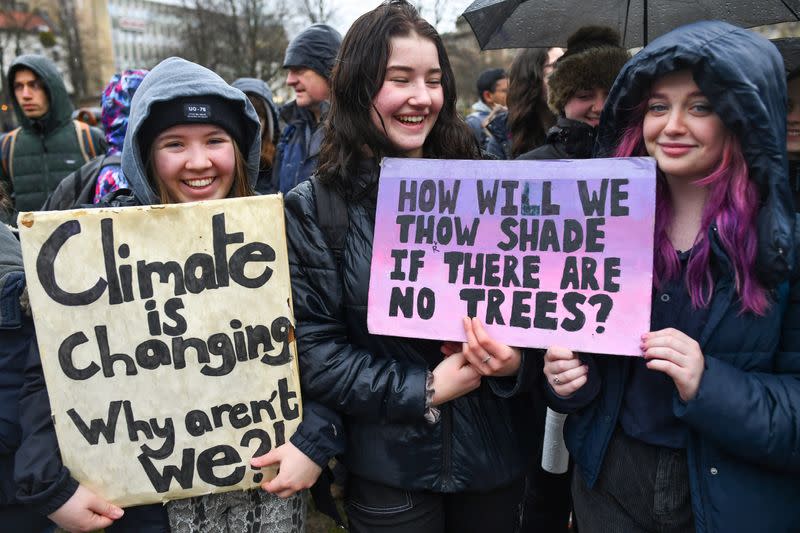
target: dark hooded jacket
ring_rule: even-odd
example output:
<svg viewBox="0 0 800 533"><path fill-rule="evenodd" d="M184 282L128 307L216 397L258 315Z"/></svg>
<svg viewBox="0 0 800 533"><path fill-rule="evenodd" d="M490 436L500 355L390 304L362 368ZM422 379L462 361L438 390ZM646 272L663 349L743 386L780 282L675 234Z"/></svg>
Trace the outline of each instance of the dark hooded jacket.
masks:
<svg viewBox="0 0 800 533"><path fill-rule="evenodd" d="M796 531L800 522L800 371L800 287L785 281L794 256L794 217L786 172L785 125L786 88L781 58L769 42L755 34L722 22L704 22L685 26L654 41L625 65L611 90L602 115L598 141L599 154L611 154L636 105L643 101L653 80L674 70L690 69L697 84L727 128L739 137L752 179L758 184L763 201L758 215L760 273L774 300L764 317L741 312L730 262L711 226L709 230L715 285L706 320L698 339L706 364L695 398L684 403L675 392L672 403L673 415L685 423L689 433L687 452L692 505L697 533L740 531ZM546 385L552 407L570 413L565 430L566 445L589 487L596 483L610 439L618 419L632 360L622 357L589 357L589 383L568 399L558 399Z"/></svg>
<svg viewBox="0 0 800 533"><path fill-rule="evenodd" d="M14 110L21 129L16 137L13 151L9 156L8 166L13 176L2 175L2 180L10 183L16 211L38 210L63 178L83 165L86 161L71 116L73 109L61 76L52 62L43 56L33 55L22 55L13 62L6 78L9 87L13 87L16 71L23 68L33 71L44 84L49 98L49 110L39 119L31 119L25 116L16 99L12 98ZM98 154L105 152L106 144L101 131L95 128L92 131L92 141Z"/></svg>
<svg viewBox="0 0 800 533"><path fill-rule="evenodd" d="M262 143L266 142L277 143L280 132L278 109L273 101L272 92L264 81L254 78L239 78L230 85L240 90L249 96L253 95L263 101L264 106L267 110L266 122L263 129L267 131L261 133ZM272 182L273 166L264 167L262 162L255 188L258 193L263 194L275 192L272 188Z"/></svg>
<svg viewBox="0 0 800 533"><path fill-rule="evenodd" d="M109 200L113 206L148 205L161 203L153 183L149 182L141 155L138 134L154 103L192 95L218 95L241 105L246 130L244 137L249 144L240 148L247 158L247 172L252 186L257 178L260 150L258 117L252 105L242 92L232 87L210 70L182 59L173 57L163 61L147 75L134 96L131 106L130 117L122 157L122 169L132 188L133 196L126 196L132 191L120 189L111 195ZM63 504L77 489L77 482L72 479L60 459L38 352L33 350L22 401L23 443L18 454L15 473L19 486L18 496L24 501L33 505L43 514L51 513ZM303 409L304 419L298 430L291 438L291 442L313 460L323 467L333 455L341 452L344 444L341 424L337 414L307 401ZM162 505L152 505L140 508L150 510L149 519L158 524L158 516L164 514ZM185 80L193 80L189 87Z"/></svg>
<svg viewBox="0 0 800 533"><path fill-rule="evenodd" d="M484 491L508 484L524 475L533 444L529 421L532 409L525 389L531 362L525 354L518 376L510 378L484 379L478 389L441 406L441 419L432 425L425 420L426 376L442 359L439 342L370 334L367 327L367 302L377 197L378 166L371 161L363 161L356 176L346 178L354 192L346 205L349 224L339 262L326 241L326 231L320 228L313 182L304 182L288 193L286 200L287 229L301 378L304 398L312 398L344 414L348 439L344 462L349 471L362 478L398 488L441 492Z"/></svg>

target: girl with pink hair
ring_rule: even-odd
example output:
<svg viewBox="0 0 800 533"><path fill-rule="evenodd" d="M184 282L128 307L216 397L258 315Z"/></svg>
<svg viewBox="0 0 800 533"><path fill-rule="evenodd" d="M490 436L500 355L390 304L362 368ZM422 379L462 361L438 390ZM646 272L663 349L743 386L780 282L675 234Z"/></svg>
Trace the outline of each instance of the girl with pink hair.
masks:
<svg viewBox="0 0 800 533"><path fill-rule="evenodd" d="M602 115L597 148L600 156L652 156L658 165L651 331L641 334L642 358L591 356L553 345L546 351L544 369L548 401L555 410L569 413L564 438L575 462L572 490L575 514L582 533L609 531L645 532L795 531L800 515L800 497L796 490L800 461L800 287L792 285L795 251L794 224L785 153L786 88L779 53L766 39L728 24L708 21L684 26L654 41L625 65L612 87Z"/></svg>

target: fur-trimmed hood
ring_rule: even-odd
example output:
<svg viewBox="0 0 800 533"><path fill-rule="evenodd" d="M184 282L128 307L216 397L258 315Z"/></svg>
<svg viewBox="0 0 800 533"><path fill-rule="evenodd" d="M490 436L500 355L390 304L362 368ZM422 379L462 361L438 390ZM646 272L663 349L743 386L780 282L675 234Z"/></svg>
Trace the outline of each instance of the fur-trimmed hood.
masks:
<svg viewBox="0 0 800 533"><path fill-rule="evenodd" d="M611 87L619 71L631 56L620 44L621 40L619 34L611 28L599 26L586 26L575 32L568 40L567 51L556 62L555 69L549 78L548 105L555 114L564 116L564 109L568 100L579 90L599 88L607 90Z"/></svg>

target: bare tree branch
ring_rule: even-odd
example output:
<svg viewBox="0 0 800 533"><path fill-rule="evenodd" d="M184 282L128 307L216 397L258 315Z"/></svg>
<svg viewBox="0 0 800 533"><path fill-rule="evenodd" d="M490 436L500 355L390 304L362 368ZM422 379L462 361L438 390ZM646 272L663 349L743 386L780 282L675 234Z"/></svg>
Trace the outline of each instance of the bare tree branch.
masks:
<svg viewBox="0 0 800 533"><path fill-rule="evenodd" d="M311 24L318 23L329 23L331 20L335 12L335 8L331 7L331 0L303 0L299 7L300 14L306 17Z"/></svg>
<svg viewBox="0 0 800 533"><path fill-rule="evenodd" d="M285 0L184 0L184 7L189 13L189 22L183 28L182 36L184 56L213 70L230 81L238 77L255 77L268 81L278 72L286 45L286 33L281 22L285 18L286 7Z"/></svg>

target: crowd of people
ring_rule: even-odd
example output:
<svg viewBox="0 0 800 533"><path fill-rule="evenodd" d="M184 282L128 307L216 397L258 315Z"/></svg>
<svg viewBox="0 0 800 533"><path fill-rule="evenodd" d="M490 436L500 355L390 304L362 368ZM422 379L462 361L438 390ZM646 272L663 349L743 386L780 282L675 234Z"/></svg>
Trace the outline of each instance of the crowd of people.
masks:
<svg viewBox="0 0 800 533"><path fill-rule="evenodd" d="M313 24L289 43L283 66L296 99L279 109L264 81L246 77L229 84L212 71L179 58L169 58L150 70L129 70L114 76L102 96L102 130L73 119L66 88L51 61L25 54L11 64L7 77L20 127L2 138L2 207L11 225L18 211L165 204L283 193L304 418L291 440L251 462L254 467L278 465L278 475L257 490L228 492L122 509L73 479L61 461L29 305L19 243L9 227L0 226L0 530L49 531L168 532L296 532L306 528L307 494L334 457L346 468L346 512L349 531L424 532L792 532L800 525L800 308L794 217L800 178L800 71L787 72L777 48L759 35L723 22L705 21L674 29L631 56L611 28L585 27L570 36L566 48L521 51L509 69L489 69L477 79L478 101L466 118L458 114L453 72L440 34L405 0L388 0L356 20L343 39L331 26ZM657 164L653 285L651 330L641 332L641 358L574 352L555 335L547 349L521 349L492 338L478 318L462 318L466 343L371 335L367 327L367 303L381 158L538 160L652 156ZM546 473L541 466L546 407L569 415L563 433L571 459L567 474ZM188 113L186 104L200 104L205 113Z"/></svg>

